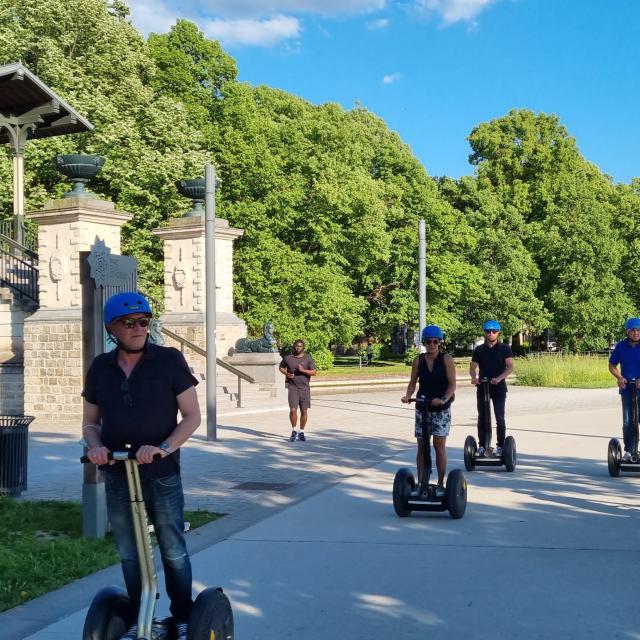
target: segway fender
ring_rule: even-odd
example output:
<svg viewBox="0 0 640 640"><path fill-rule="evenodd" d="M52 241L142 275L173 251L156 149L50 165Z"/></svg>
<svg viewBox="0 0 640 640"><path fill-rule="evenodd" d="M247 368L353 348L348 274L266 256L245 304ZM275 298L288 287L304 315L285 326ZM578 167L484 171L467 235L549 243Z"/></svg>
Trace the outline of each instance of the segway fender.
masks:
<svg viewBox="0 0 640 640"><path fill-rule="evenodd" d="M129 598L126 592L122 588L115 586L108 586L100 590L94 597L87 613L82 636L83 640L119 640L133 623Z"/></svg>
<svg viewBox="0 0 640 640"><path fill-rule="evenodd" d="M448 474L446 485L446 505L452 518L457 519L462 518L466 510L467 500L467 483L461 470L455 469Z"/></svg>
<svg viewBox="0 0 640 640"><path fill-rule="evenodd" d="M465 467L467 471L475 471L475 462L474 457L477 451L477 444L475 438L472 436L468 436L465 441L464 448L464 461Z"/></svg>
<svg viewBox="0 0 640 640"><path fill-rule="evenodd" d="M406 517L410 515L411 511L408 505L410 494L414 489L416 484L412 472L407 468L402 468L395 474L393 489L393 504L395 512L399 517Z"/></svg>
<svg viewBox="0 0 640 640"><path fill-rule="evenodd" d="M620 471L622 458L622 449L619 440L613 437L609 442L607 459L608 465L608 470L611 477L617 477L620 475Z"/></svg>
<svg viewBox="0 0 640 640"><path fill-rule="evenodd" d="M209 587L200 593L195 600L188 624L187 640L234 640L234 621L232 608L229 600L220 587Z"/></svg>
<svg viewBox="0 0 640 640"><path fill-rule="evenodd" d="M515 440L512 436L508 436L505 440L503 450L504 464L507 472L511 472L515 471L517 459L516 444Z"/></svg>

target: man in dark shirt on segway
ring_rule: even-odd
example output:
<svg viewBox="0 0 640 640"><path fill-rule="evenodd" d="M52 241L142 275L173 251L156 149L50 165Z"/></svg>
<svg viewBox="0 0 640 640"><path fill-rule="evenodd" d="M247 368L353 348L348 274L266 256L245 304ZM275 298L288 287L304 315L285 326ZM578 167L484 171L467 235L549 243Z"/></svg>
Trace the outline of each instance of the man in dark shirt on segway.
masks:
<svg viewBox="0 0 640 640"><path fill-rule="evenodd" d="M484 336L484 343L474 348L469 372L471 377L471 383L477 387L478 429L478 435L479 445L477 455L481 456L494 454L502 457L506 433L505 410L507 388L506 379L513 370L513 354L510 346L498 340L501 329L500 323L493 319L485 322L483 326ZM496 422L497 437L496 448L493 453L490 449L490 426L485 424L484 400L480 383L480 378L487 378L489 382L489 393L493 406Z"/></svg>

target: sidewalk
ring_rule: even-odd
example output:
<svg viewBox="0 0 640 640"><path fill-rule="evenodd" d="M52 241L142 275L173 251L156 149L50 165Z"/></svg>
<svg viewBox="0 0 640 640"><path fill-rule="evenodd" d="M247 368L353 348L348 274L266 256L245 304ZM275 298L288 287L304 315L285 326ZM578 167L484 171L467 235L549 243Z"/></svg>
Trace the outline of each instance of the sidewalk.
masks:
<svg viewBox="0 0 640 640"><path fill-rule="evenodd" d="M512 387L507 404L510 430L517 440L520 464L513 475L501 471L468 473L469 503L465 518L456 522L444 515L417 515L401 520L392 512L391 489L396 468L415 464L411 409L400 404L398 390L314 398L306 443L288 443L287 412L238 415L219 429L220 441L208 444L200 434L185 448L183 461L187 506L226 511L229 515L190 534L197 590L208 584L221 583L234 603L237 639L401 638L483 638L497 636L512 638L637 637L640 610L630 584L639 562L637 478L609 479L606 468L607 438L618 434L620 418L617 396L610 390L549 390ZM40 640L80 637L85 608L99 585L121 580L117 566L0 616L4 638ZM77 436L71 429L56 435L33 425L28 499L51 497L78 498L80 489ZM449 468L462 467L462 445L467 434L474 432L475 396L469 387L458 391L449 450ZM247 492L234 487L246 481L277 484L269 490ZM164 595L159 608L166 611Z"/></svg>

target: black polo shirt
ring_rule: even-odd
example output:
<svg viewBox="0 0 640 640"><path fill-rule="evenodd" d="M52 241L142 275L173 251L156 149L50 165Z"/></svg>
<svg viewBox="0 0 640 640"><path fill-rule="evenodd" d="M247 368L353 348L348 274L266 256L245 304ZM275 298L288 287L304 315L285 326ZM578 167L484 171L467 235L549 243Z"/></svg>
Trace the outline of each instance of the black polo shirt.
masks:
<svg viewBox="0 0 640 640"><path fill-rule="evenodd" d="M474 349L472 356L472 361L478 363L479 367L479 374L480 378L494 378L502 374L506 368L506 359L514 357L511 348L508 344L497 342L493 347L489 347L485 342ZM492 385L491 388L497 390L507 391L507 385L505 379L497 385Z"/></svg>
<svg viewBox="0 0 640 640"><path fill-rule="evenodd" d="M176 396L199 383L191 373L184 357L177 349L147 343L143 357L126 380L124 372L117 363L117 349L97 356L92 363L87 374L82 395L89 403L99 406L102 420L101 441L112 451L123 450L128 443L134 451L144 444L159 446L176 428L178 408ZM163 477L179 472L180 455L178 450L163 459L139 466L142 477ZM123 465L108 466L109 471L122 471Z"/></svg>

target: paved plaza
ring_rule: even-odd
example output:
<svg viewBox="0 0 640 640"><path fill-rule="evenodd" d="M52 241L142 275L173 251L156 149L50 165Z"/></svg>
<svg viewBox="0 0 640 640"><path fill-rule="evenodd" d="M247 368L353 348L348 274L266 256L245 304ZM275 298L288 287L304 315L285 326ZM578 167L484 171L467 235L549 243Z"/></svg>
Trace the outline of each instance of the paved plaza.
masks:
<svg viewBox="0 0 640 640"><path fill-rule="evenodd" d="M312 404L307 443L288 443L287 410L220 416L219 441L206 443L203 427L182 452L187 507L215 510L229 515L189 534L197 589L221 583L233 603L238 640L418 638L640 638L640 605L634 588L640 557L638 477L609 478L606 465L607 441L620 433L620 406L615 390L555 390L511 387L507 405L508 428L518 444L518 467L512 475L500 469L467 473L469 505L463 520L451 520L447 514L415 514L405 520L395 517L390 494L396 469L415 464L412 410L399 402L403 389L316 396ZM92 594L102 585L120 581L119 567L112 567L0 616L4 639L55 640L81 637L83 619ZM80 499L81 477L77 429L51 431L35 421L31 429L29 487L23 499ZM449 441L449 468L463 468L462 447L466 435L475 432L475 394L461 383L453 409L454 423ZM265 490L241 490L237 486L247 482L264 483ZM160 613L168 611L164 594L160 601Z"/></svg>

